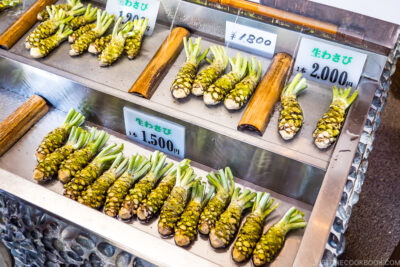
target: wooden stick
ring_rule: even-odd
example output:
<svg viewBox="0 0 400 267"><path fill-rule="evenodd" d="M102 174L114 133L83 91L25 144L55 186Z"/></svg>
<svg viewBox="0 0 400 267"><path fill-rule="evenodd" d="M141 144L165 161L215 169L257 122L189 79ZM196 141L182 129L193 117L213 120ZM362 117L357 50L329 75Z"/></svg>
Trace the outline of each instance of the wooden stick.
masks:
<svg viewBox="0 0 400 267"><path fill-rule="evenodd" d="M131 93L135 93L139 94L148 99L150 99L152 95L157 88L159 84L176 58L179 54L183 47L183 38L189 35L189 31L186 29L181 27L177 27L172 30L170 35L166 39L163 43L145 69L133 85L129 91Z"/></svg>
<svg viewBox="0 0 400 267"><path fill-rule="evenodd" d="M208 0L211 2L215 2L224 5L250 12L282 21L287 22L298 25L317 30L329 34L336 35L338 31L338 26L333 24L321 21L300 15L286 11L262 5L248 1L244 0Z"/></svg>
<svg viewBox="0 0 400 267"><path fill-rule="evenodd" d="M38 0L26 11L11 25L0 35L0 45L2 48L9 49L33 26L37 20L37 14L41 11L48 5L54 4L57 0Z"/></svg>
<svg viewBox="0 0 400 267"><path fill-rule="evenodd" d="M274 57L270 66L259 85L238 125L238 130L246 130L256 131L259 135L263 135L275 105L276 101L278 101L290 67L292 58L289 54L283 53L277 53Z"/></svg>
<svg viewBox="0 0 400 267"><path fill-rule="evenodd" d="M0 157L20 138L29 130L34 123L40 119L43 115L47 113L49 108L44 99L37 95L33 95L23 104L8 117L2 122L0 122Z"/></svg>

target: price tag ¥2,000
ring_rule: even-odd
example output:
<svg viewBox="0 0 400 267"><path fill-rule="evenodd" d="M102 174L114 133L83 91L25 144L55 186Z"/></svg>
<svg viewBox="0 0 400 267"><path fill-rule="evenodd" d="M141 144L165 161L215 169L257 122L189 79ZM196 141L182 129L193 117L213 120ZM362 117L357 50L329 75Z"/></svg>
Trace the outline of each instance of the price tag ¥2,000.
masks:
<svg viewBox="0 0 400 267"><path fill-rule="evenodd" d="M265 57L271 58L274 54L277 36L276 34L254 28L252 27L246 26L229 21L226 21L225 44L232 47Z"/></svg>
<svg viewBox="0 0 400 267"><path fill-rule="evenodd" d="M158 13L160 2L160 0L107 0L106 9L107 12L116 16L116 18L123 17L123 21L125 22L129 20L133 21L136 19L147 18L149 19L148 26L145 33L147 35L151 35L154 29Z"/></svg>
<svg viewBox="0 0 400 267"><path fill-rule="evenodd" d="M316 81L344 87L356 87L358 83L363 70L367 55L353 50L340 47L323 42L309 39L307 38L302 38L298 51L294 67L294 71L303 73L308 79Z"/></svg>
<svg viewBox="0 0 400 267"><path fill-rule="evenodd" d="M185 127L170 121L129 108L124 107L124 116L126 135L133 140L166 153L180 158L184 158L185 152Z"/></svg>

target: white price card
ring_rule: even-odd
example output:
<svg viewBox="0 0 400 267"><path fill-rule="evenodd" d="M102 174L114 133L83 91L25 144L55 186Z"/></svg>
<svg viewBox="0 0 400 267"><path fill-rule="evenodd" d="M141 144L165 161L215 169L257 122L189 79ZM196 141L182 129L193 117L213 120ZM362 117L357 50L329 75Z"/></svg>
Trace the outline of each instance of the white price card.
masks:
<svg viewBox="0 0 400 267"><path fill-rule="evenodd" d="M326 43L327 42L313 40L306 38L302 38L298 51L294 67L294 71L303 73L308 79L333 85L336 85L344 87L356 87L358 83L366 61L367 55L353 50L340 47Z"/></svg>
<svg viewBox="0 0 400 267"><path fill-rule="evenodd" d="M185 127L176 123L133 109L124 106L124 115L126 134L130 139L145 145L149 146L166 153L183 159L185 155Z"/></svg>
<svg viewBox="0 0 400 267"><path fill-rule="evenodd" d="M160 0L107 0L106 9L107 12L116 16L116 18L123 17L123 21L125 22L129 20L134 22L134 19L149 18L148 26L145 33L147 35L151 35L154 29L157 17L160 4Z"/></svg>
<svg viewBox="0 0 400 267"><path fill-rule="evenodd" d="M271 58L274 54L276 44L277 36L276 34L236 23L230 21L226 21L225 44L232 47L265 57Z"/></svg>

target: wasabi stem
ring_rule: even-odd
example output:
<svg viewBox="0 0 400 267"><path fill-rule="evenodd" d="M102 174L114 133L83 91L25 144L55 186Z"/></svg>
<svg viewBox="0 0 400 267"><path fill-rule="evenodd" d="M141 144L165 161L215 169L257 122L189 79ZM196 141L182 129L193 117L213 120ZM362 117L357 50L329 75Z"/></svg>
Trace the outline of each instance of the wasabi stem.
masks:
<svg viewBox="0 0 400 267"><path fill-rule="evenodd" d="M232 69L230 72L224 75L217 80L209 87L204 91L203 100L206 105L215 105L221 102L228 93L233 89L235 85L243 79L247 72L248 64L247 66L248 59L245 57L243 58L240 53L237 53L237 57L229 59Z"/></svg>
<svg viewBox="0 0 400 267"><path fill-rule="evenodd" d="M2 11L6 9L14 7L21 4L23 2L20 0L3 0L1 1L0 2L0 11Z"/></svg>
<svg viewBox="0 0 400 267"><path fill-rule="evenodd" d="M136 154L135 156L131 156L127 170L123 173L107 191L107 197L105 203L105 207L104 212L109 216L114 217L117 215L123 201L129 190L137 180L147 174L151 167L150 161L143 156Z"/></svg>
<svg viewBox="0 0 400 267"><path fill-rule="evenodd" d="M191 195L191 199L181 216L175 227L175 232L174 239L176 244L181 247L188 246L194 241L197 235L197 227L201 212L204 207L208 202L212 196L215 190L215 187L211 186L208 193L206 195L206 185L201 183L199 180L193 187Z"/></svg>
<svg viewBox="0 0 400 267"><path fill-rule="evenodd" d="M121 207L119 211L119 218L126 220L132 218L132 216L137 214L137 210L144 199L146 199L159 180L173 165L172 163L165 165L166 156L158 151L155 151L152 155L150 161L152 166L151 169L144 178L141 179L133 188L129 190L129 194L125 198Z"/></svg>
<svg viewBox="0 0 400 267"><path fill-rule="evenodd" d="M147 222L151 220L160 210L171 192L176 182L177 169L180 168L181 172L185 171L189 166L190 160L185 159L179 163L176 167L170 170L160 182L158 186L153 190L151 192L148 196L140 205L137 211L137 216L139 220Z"/></svg>
<svg viewBox="0 0 400 267"><path fill-rule="evenodd" d="M307 225L303 218L304 214L293 206L284 216L279 222L275 224L264 234L262 236L255 248L253 254L253 264L256 266L260 266L272 261L277 255L279 251L282 247L284 243L286 235L289 231L300 228L303 228Z"/></svg>
<svg viewBox="0 0 400 267"><path fill-rule="evenodd" d="M358 92L356 89L351 96L349 96L352 88L342 89L333 86L333 99L331 104L328 110L318 122L316 129L313 134L314 142L317 147L321 149L325 149L335 142L337 138L340 133L344 119L346 110L353 102L357 98Z"/></svg>
<svg viewBox="0 0 400 267"><path fill-rule="evenodd" d="M89 136L89 134L84 130L80 128L73 126L70 135L66 144L62 147L58 148L53 152L49 154L41 161L37 165L34 172L34 179L37 181L42 182L50 179L57 173L58 169L61 164L71 153L85 144Z"/></svg>
<svg viewBox="0 0 400 267"><path fill-rule="evenodd" d="M234 192L235 185L232 173L229 167L225 167L225 171L219 170L218 174L216 175L212 172L207 176L209 183L216 188L216 193L214 197L210 200L204 209L201 215L198 227L200 233L208 235L218 219L228 205Z"/></svg>
<svg viewBox="0 0 400 267"><path fill-rule="evenodd" d="M70 35L68 37L68 42L70 43L74 43L76 39L77 39L86 32L87 32L94 29L96 27L96 23L91 23L93 24L88 24L83 26L76 30Z"/></svg>
<svg viewBox="0 0 400 267"><path fill-rule="evenodd" d="M62 24L59 28L57 32L53 35L47 38L43 39L40 40L36 47L32 47L30 50L30 55L34 58L41 58L46 56L62 43L62 42L66 40L69 35L72 34L73 31L69 28Z"/></svg>
<svg viewBox="0 0 400 267"><path fill-rule="evenodd" d="M41 142L36 151L36 157L38 161L42 160L49 154L53 152L58 148L62 146L64 142L67 138L73 126L79 126L84 122L85 118L82 114L78 112L71 108L65 119L64 123L59 127L48 133Z"/></svg>
<svg viewBox="0 0 400 267"><path fill-rule="evenodd" d="M123 144L117 147L115 143L113 143L104 148L85 168L78 172L76 174L72 180L64 185L65 189L63 195L76 201L81 194L81 193L100 176L103 172L109 168L117 156L123 149Z"/></svg>
<svg viewBox="0 0 400 267"><path fill-rule="evenodd" d="M183 40L187 60L186 61L179 71L171 87L171 92L173 97L177 99L181 99L185 98L190 94L191 90L197 71L199 65L202 60L206 57L208 53L208 48L202 54L202 48L200 44L201 40L201 37L197 38L196 42L193 44L191 37L188 42L185 36Z"/></svg>
<svg viewBox="0 0 400 267"><path fill-rule="evenodd" d="M293 138L300 129L302 125L303 121L303 115L301 107L297 100L297 95L306 89L307 86L305 78L301 79L301 73L298 73L293 79L283 90L281 96L281 113L278 122L278 129L281 136L284 140L289 140Z"/></svg>
<svg viewBox="0 0 400 267"><path fill-rule="evenodd" d="M58 178L61 182L65 183L70 181L73 176L79 171L83 169L97 153L97 152L103 148L110 136L110 135L103 131L99 131L95 128L92 128L91 130L89 139L84 148L76 151L67 158L62 164L59 169L58 174Z"/></svg>
<svg viewBox="0 0 400 267"><path fill-rule="evenodd" d="M177 172L176 183L170 194L164 204L161 210L160 214L160 218L158 222L158 232L163 236L168 236L174 233L175 226L180 217L184 210L189 196L189 190L196 184L195 181L196 176L192 168L188 168L183 174L178 167Z"/></svg>
<svg viewBox="0 0 400 267"><path fill-rule="evenodd" d="M91 4L88 4L87 9L86 7L85 13L81 16L73 18L70 23L69 26L72 30L76 30L83 26L95 21L97 17L97 12L98 8L91 8Z"/></svg>
<svg viewBox="0 0 400 267"><path fill-rule="evenodd" d="M71 46L71 48L69 52L70 56L76 56L81 54L85 52L88 48L91 43L96 39L102 36L109 27L114 20L114 16L113 15L109 15L104 10L102 14L100 10L97 10L97 18L96 27L93 29L82 34Z"/></svg>
<svg viewBox="0 0 400 267"><path fill-rule="evenodd" d="M148 25L148 18L144 19L138 19L140 20L135 19L134 22L134 29L132 33L127 37L124 48L127 55L130 60L134 59L138 54L142 44L142 41L143 37Z"/></svg>
<svg viewBox="0 0 400 267"><path fill-rule="evenodd" d="M255 90L260 80L262 72L262 64L260 60L256 61L255 57L252 57L252 60L248 62L248 68L249 72L247 76L243 80L236 84L233 90L228 93L225 97L224 102L225 107L229 110L238 110L242 108L248 101Z"/></svg>
<svg viewBox="0 0 400 267"><path fill-rule="evenodd" d="M275 199L271 198L269 193L262 192L258 192L255 202L253 206L251 214L247 217L242 227L239 232L238 236L234 244L232 251L232 257L235 262L240 263L249 260L255 247L260 238L261 238L264 226L264 222L266 217L279 206L279 202L273 206L274 200Z"/></svg>
<svg viewBox="0 0 400 267"><path fill-rule="evenodd" d="M119 153L110 168L110 169L105 172L94 182L84 191L82 193L80 197L78 197L78 202L85 205L93 208L98 209L102 207L106 198L106 193L109 188L116 180L120 176L124 173L128 166L129 159L124 159L123 154Z"/></svg>
<svg viewBox="0 0 400 267"><path fill-rule="evenodd" d="M73 9L74 8L76 9L75 5L76 7L77 5L79 9L80 8L83 6L80 0L67 0L67 3L55 5L53 5L56 11L63 10L66 12L67 12ZM41 21L45 21L49 19L50 17L50 15L46 8L45 8L37 14L37 20Z"/></svg>
<svg viewBox="0 0 400 267"><path fill-rule="evenodd" d="M112 37L112 34L107 34L109 35L106 35L96 39L95 41L91 43L88 49L88 52L96 55L102 52L107 46L111 41Z"/></svg>
<svg viewBox="0 0 400 267"><path fill-rule="evenodd" d="M211 46L210 49L213 55L213 59L212 61L207 58L207 61L211 64L205 68L198 73L193 83L191 93L197 96L201 96L207 90L209 86L211 86L216 79L221 76L228 64L228 56L224 46Z"/></svg>
<svg viewBox="0 0 400 267"><path fill-rule="evenodd" d="M103 67L108 66L116 62L123 52L126 39L129 33L133 26L133 23L129 21L120 27L119 26L122 20L121 16L115 25L112 34L112 38L110 42L101 53L98 58L100 67L101 66Z"/></svg>
<svg viewBox="0 0 400 267"><path fill-rule="evenodd" d="M222 248L226 247L233 241L234 237L237 232L240 225L241 220L243 213L243 211L253 206L253 202L251 202L257 194L252 192L248 189L241 193L240 194L241 188L236 188L234 192L230 203L228 207L215 224L215 228L211 229L210 236L210 242L213 248Z"/></svg>

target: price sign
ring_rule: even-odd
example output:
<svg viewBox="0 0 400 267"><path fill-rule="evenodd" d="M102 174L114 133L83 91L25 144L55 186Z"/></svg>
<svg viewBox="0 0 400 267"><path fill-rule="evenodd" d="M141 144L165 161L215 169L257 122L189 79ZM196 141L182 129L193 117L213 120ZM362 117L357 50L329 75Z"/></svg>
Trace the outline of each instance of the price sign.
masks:
<svg viewBox="0 0 400 267"><path fill-rule="evenodd" d="M184 158L185 152L185 127L176 123L147 114L130 108L124 107L124 115L126 134L129 138L135 141L172 155L177 157Z"/></svg>
<svg viewBox="0 0 400 267"><path fill-rule="evenodd" d="M255 54L265 57L272 57L274 53L275 49L276 42L277 36L276 34L254 28L235 23L228 21L226 21L225 41L226 45Z"/></svg>
<svg viewBox="0 0 400 267"><path fill-rule="evenodd" d="M149 19L148 26L145 33L147 35L151 35L154 29L156 20L158 13L160 2L160 0L107 0L106 9L107 12L114 15L118 18L119 17L123 17L124 22L129 21L127 20L133 21L136 19L147 18Z"/></svg>
<svg viewBox="0 0 400 267"><path fill-rule="evenodd" d="M344 87L356 87L358 83L363 70L367 55L352 50L339 47L322 42L306 38L302 38L298 51L294 67L294 71L303 73L308 79L316 81Z"/></svg>

